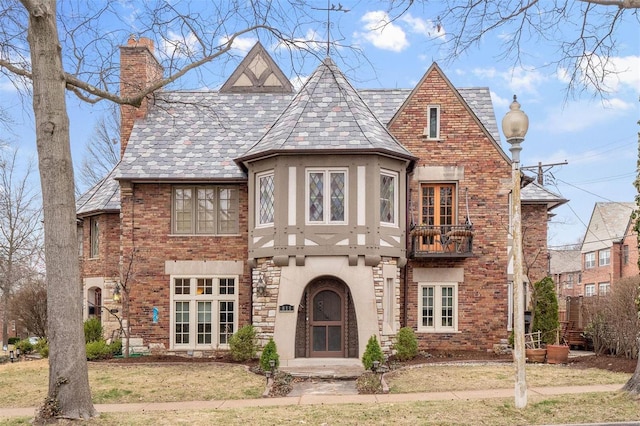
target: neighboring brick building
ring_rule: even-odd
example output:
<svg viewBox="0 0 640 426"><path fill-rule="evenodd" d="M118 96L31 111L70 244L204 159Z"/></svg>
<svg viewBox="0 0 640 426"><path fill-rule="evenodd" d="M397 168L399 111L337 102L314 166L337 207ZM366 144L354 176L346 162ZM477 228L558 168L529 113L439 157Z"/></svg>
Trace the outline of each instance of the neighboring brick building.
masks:
<svg viewBox="0 0 640 426"><path fill-rule="evenodd" d="M569 250L549 250L550 258L550 274L556 285L556 291L558 296L559 302L563 300L567 297L583 296L582 275L582 265L580 249L571 249Z"/></svg>
<svg viewBox="0 0 640 426"><path fill-rule="evenodd" d="M633 228L633 222L631 215L636 206L633 202L597 202L594 207L581 249L583 296L603 295L607 293L617 280L638 274L638 246L637 235Z"/></svg>
<svg viewBox="0 0 640 426"><path fill-rule="evenodd" d="M422 348L488 349L509 335L511 311L509 212L511 161L503 151L488 88L457 89L434 63L413 90L355 90L330 58L325 59L297 93L261 45L257 43L219 91L158 92L148 106L122 110L123 160L108 178L79 199L78 212L83 234L83 280L87 316L91 303L122 312L112 298L117 287L129 288L132 335L151 350L201 354L227 347L228 337L242 325L253 323L262 341L274 337L282 362L305 357L361 357L369 337L374 334L388 351L399 328L406 325L416 330ZM566 201L531 181L522 189L524 253L529 282L537 281L547 274L546 242L548 210ZM160 75L150 42L132 40L121 51L123 87L135 86ZM101 316L108 328L115 328L114 315Z"/></svg>

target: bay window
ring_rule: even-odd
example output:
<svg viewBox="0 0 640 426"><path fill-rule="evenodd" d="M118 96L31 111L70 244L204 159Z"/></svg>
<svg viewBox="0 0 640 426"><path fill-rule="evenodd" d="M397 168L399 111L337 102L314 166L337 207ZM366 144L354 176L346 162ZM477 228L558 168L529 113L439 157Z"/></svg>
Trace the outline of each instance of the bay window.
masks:
<svg viewBox="0 0 640 426"><path fill-rule="evenodd" d="M347 215L347 175L346 170L336 169L311 169L307 171L306 199L307 209L307 222L311 224L345 224Z"/></svg>

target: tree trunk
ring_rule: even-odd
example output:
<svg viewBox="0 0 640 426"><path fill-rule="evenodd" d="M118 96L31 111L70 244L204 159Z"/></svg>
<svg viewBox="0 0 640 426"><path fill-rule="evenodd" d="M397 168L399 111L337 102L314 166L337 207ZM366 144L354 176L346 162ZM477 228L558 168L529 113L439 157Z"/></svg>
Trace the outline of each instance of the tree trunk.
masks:
<svg viewBox="0 0 640 426"><path fill-rule="evenodd" d="M637 364L633 375L624 386L623 390L631 394L636 395L640 395L640 351L639 349L638 360ZM640 348L640 333L637 337L638 348Z"/></svg>
<svg viewBox="0 0 640 426"><path fill-rule="evenodd" d="M75 207L74 180L70 147L69 123L65 100L65 85L56 18L56 0L22 0L29 14L28 38L31 56L33 89L33 105L35 120L38 158L43 200L46 272L47 290L49 361L49 400L57 401L59 408L57 415L64 418L85 419L97 415L91 400L83 329Z"/></svg>

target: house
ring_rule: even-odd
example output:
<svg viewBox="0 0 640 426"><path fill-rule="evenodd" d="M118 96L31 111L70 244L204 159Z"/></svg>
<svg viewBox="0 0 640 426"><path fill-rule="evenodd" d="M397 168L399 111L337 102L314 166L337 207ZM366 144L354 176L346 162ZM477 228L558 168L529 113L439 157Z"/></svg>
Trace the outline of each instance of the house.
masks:
<svg viewBox="0 0 640 426"><path fill-rule="evenodd" d="M556 284L556 291L560 302L567 297L573 297L583 295L582 286L582 258L580 249L567 249L565 250L549 250L550 270L550 275Z"/></svg>
<svg viewBox="0 0 640 426"><path fill-rule="evenodd" d="M634 230L634 222L631 216L637 206L631 202L597 202L594 207L584 238L581 250L582 266L582 280L585 296L603 295L610 291L611 286L618 280L625 277L633 276L638 274L638 243L637 234Z"/></svg>
<svg viewBox="0 0 640 426"><path fill-rule="evenodd" d="M273 336L283 365L299 357L360 358L370 336L375 335L388 353L401 326L413 327L423 349L486 350L508 337L511 321L510 207L511 161L502 148L488 88L455 88L435 62L412 90L356 90L330 58L323 60L298 92L263 47L258 42L218 91L158 92L139 108L122 107L122 160L112 173L78 200L85 316L99 315L107 329L116 331L126 309L135 345L148 350L201 356L228 347L229 337L243 325L254 324L262 343ZM546 244L548 211L563 200L531 182L522 191L522 217L527 230L524 243L529 281L547 276ZM121 47L121 92L125 94L162 74L150 40L141 38ZM115 301L126 287L129 301Z"/></svg>

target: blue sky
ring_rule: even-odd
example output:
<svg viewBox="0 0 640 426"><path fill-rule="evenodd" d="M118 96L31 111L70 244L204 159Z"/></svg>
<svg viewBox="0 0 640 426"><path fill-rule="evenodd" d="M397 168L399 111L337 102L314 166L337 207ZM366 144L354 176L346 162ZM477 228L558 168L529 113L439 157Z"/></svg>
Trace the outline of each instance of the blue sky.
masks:
<svg viewBox="0 0 640 426"><path fill-rule="evenodd" d="M610 92L604 100L587 90L568 97L566 73L552 66L546 67L558 48L553 42L525 42L521 45L522 63L517 66L507 60L500 60L502 42L511 36L508 27L485 35L478 46L452 61L445 61L444 43L451 39L446 25L438 26L427 7L411 11L381 29L379 22L388 18L384 11L384 3L345 0L343 4L348 13L332 12L332 39L340 39L342 44L358 46L366 59L356 57L347 49L331 52L334 59L357 88L412 88L432 63L437 62L456 87L490 87L497 120L501 121L515 93L531 124L520 156L523 167L567 161L567 165L552 167L545 175L545 186L571 201L557 209L550 225L549 245L556 246L578 242L583 238L595 201L633 201L636 191L632 184L636 169L640 112L640 32L632 20L618 29L617 39L622 40L616 56L608 59L618 72L605 81ZM3 105L14 121L3 137L18 146L23 157L35 156L35 139L29 101L20 98L13 87L4 77L0 77L0 96ZM79 165L95 121L106 110L105 102L92 107L69 96L72 150L75 166ZM212 65L217 71L205 75L207 88L215 89L223 83L244 53L253 46L257 38L248 34L238 39L234 46L235 59L223 67ZM317 65L317 61L307 61L297 75L289 68L278 48L262 41L285 72L294 80L306 77ZM301 29L307 39L326 40L326 27L320 22ZM135 33L135 1L123 7ZM180 87L202 87L198 82L188 76ZM171 50L170 46L156 43L159 50ZM323 19L327 12L318 11L318 19ZM326 7L326 2L320 1L317 8ZM502 145L508 154L508 147L503 138ZM188 46L193 40L179 40ZM154 34L141 34L153 38Z"/></svg>

